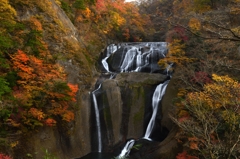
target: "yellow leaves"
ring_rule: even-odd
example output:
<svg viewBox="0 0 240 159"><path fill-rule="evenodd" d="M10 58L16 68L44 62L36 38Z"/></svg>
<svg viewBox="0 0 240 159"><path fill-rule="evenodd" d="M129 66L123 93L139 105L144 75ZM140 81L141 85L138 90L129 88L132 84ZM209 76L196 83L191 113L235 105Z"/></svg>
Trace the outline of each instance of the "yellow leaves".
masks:
<svg viewBox="0 0 240 159"><path fill-rule="evenodd" d="M235 33L235 34L240 36L240 26L239 26L237 27L236 27L232 29L230 30Z"/></svg>
<svg viewBox="0 0 240 159"><path fill-rule="evenodd" d="M61 1L59 0L55 0L56 4L60 6L61 6Z"/></svg>
<svg viewBox="0 0 240 159"><path fill-rule="evenodd" d="M15 141L10 143L10 147L12 148L16 147L19 143L19 141Z"/></svg>
<svg viewBox="0 0 240 159"><path fill-rule="evenodd" d="M237 15L240 14L240 8L239 7L235 7L233 5L230 9L230 13L233 14ZM240 3L240 2L236 2L236 3Z"/></svg>
<svg viewBox="0 0 240 159"><path fill-rule="evenodd" d="M195 11L200 12L205 12L210 10L210 8L211 10L210 1L196 0L194 0L194 7Z"/></svg>
<svg viewBox="0 0 240 159"><path fill-rule="evenodd" d="M185 50L184 52L185 44L182 44L181 41L182 40L174 39L173 42L168 45L169 50L168 54L171 56L175 56L180 57L185 55Z"/></svg>
<svg viewBox="0 0 240 159"><path fill-rule="evenodd" d="M185 55L185 50L184 52L185 46L186 45L182 43L181 40L177 39L174 39L173 42L168 45L169 50L166 57L162 59L159 60L158 64L163 67L165 68L167 67L169 63L173 63L178 65L179 66L180 66L187 62L192 62L193 60L194 59L187 58Z"/></svg>
<svg viewBox="0 0 240 159"><path fill-rule="evenodd" d="M189 93L187 96L188 101L190 105L194 106L199 105L203 105L207 106L212 109L217 109L222 107L239 105L240 103L240 86L238 82L227 76L219 76L213 73L212 78L215 82L208 84L204 85L204 90L201 92L197 92Z"/></svg>
<svg viewBox="0 0 240 159"><path fill-rule="evenodd" d="M32 25L32 29L34 30L41 31L43 30L41 22L37 19L33 17L31 17L30 20L30 24Z"/></svg>
<svg viewBox="0 0 240 159"><path fill-rule="evenodd" d="M8 0L1 0L0 3L0 21L8 21L10 23L15 24L15 20L14 20L17 13L16 12L14 8L10 5Z"/></svg>
<svg viewBox="0 0 240 159"><path fill-rule="evenodd" d="M187 90L185 89L179 89L178 92L177 97L183 97L187 94Z"/></svg>
<svg viewBox="0 0 240 159"><path fill-rule="evenodd" d="M127 21L122 17L116 12L112 11L111 14L111 22L114 24L112 25L120 26L122 25Z"/></svg>
<svg viewBox="0 0 240 159"><path fill-rule="evenodd" d="M240 122L240 115L238 115L234 112L225 110L225 111L222 112L222 116L225 121L225 122L230 123L233 125L239 126L238 125L239 120ZM237 127L233 127L234 129Z"/></svg>
<svg viewBox="0 0 240 159"><path fill-rule="evenodd" d="M90 18L91 17L91 13L92 13L90 9L88 7L83 11L83 15L84 14L86 18Z"/></svg>
<svg viewBox="0 0 240 159"><path fill-rule="evenodd" d="M195 31L199 31L201 27L201 25L200 21L196 18L191 18L189 21L188 25L191 29L191 30L195 32Z"/></svg>

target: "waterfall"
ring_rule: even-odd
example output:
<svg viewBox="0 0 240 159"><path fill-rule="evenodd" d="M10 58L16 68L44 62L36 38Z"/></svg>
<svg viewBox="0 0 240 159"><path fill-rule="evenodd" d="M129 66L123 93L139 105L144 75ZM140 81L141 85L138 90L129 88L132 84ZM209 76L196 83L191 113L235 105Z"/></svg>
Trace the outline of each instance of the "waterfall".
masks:
<svg viewBox="0 0 240 159"><path fill-rule="evenodd" d="M143 138L146 139L151 140L150 137L151 134L154 126L157 113L158 109L158 106L162 98L165 93L166 88L169 81L170 80L168 80L163 83L158 85L155 90L152 98L152 107L153 111L152 116L147 127L147 129Z"/></svg>
<svg viewBox="0 0 240 159"><path fill-rule="evenodd" d="M135 140L131 139L133 140L129 140L126 144L121 152L117 158L119 159L124 158L124 157L129 155L130 152L132 147L134 146Z"/></svg>
<svg viewBox="0 0 240 159"><path fill-rule="evenodd" d="M153 111L152 116L147 127L147 129L143 138L144 139L151 140L150 137L151 134L154 127L156 117L158 109L158 106L164 94L165 94L166 88L169 82L169 80L165 81L165 82L158 85L155 90L152 99L152 105ZM126 144L118 157L120 159L124 157L128 156L133 146L134 146L135 140L131 140L126 143Z"/></svg>
<svg viewBox="0 0 240 159"><path fill-rule="evenodd" d="M113 44L109 45L106 50L105 56L102 60L102 65L106 72L111 74L110 78L114 78L117 73L126 72L146 72L150 73L157 72L161 72L162 68L159 67L157 63L159 59L164 58L166 55L167 51L166 47L167 43L163 42L144 42L142 43L122 43L117 45ZM152 116L146 130L144 137L145 138L150 140L150 136L152 132L154 126L158 108L159 103L165 92L168 82L168 81L158 85L156 89L152 98L152 105L153 111ZM100 115L97 102L96 95L97 91L101 88L101 83L98 88L92 92L93 102L95 111L96 119L96 123L98 143L98 152L102 152L102 141L100 121ZM129 140L126 144L121 152L118 157L120 159L128 156L133 146L134 146L135 140ZM119 68L115 68L108 63L109 58L122 58L117 60L120 61L118 65ZM120 56L114 57L120 47L123 51ZM171 66L165 71L165 74L167 70L167 76L169 70Z"/></svg>
<svg viewBox="0 0 240 159"><path fill-rule="evenodd" d="M101 87L101 83L98 88L92 92L93 102L95 111L96 119L97 136L98 138L98 152L101 152L102 148L102 144L101 133L100 118L99 112L98 105L96 97L96 93Z"/></svg>
<svg viewBox="0 0 240 159"><path fill-rule="evenodd" d="M108 46L107 49L106 57L101 61L103 65L103 66L107 72L110 72L109 67L107 61L107 60L110 56L110 55L116 51L117 51L118 47L117 45L113 44L112 44Z"/></svg>
<svg viewBox="0 0 240 159"><path fill-rule="evenodd" d="M155 124L156 114L157 116L158 107L162 98L165 93L169 80L165 81L165 82L158 85L155 90L152 99L152 108L153 110L151 118L149 122L144 136L143 139L151 140L150 136L153 130ZM151 59L151 54L155 53L154 52L153 47L150 47L150 50L141 55L141 52L137 51L137 61L136 59L137 67L136 72L140 71L141 67L141 66L149 64ZM117 158L120 159L124 157L128 156L133 146L134 146L135 140L131 140L126 143L126 144ZM171 77L169 70L170 70L173 64L169 64L165 71L167 75ZM166 55L162 52L165 50L161 50L160 52L164 58ZM153 43L152 46L154 45ZM130 61L132 61L131 59ZM143 62L144 60L144 64ZM152 67L152 65L150 66ZM152 70L152 68L150 69Z"/></svg>

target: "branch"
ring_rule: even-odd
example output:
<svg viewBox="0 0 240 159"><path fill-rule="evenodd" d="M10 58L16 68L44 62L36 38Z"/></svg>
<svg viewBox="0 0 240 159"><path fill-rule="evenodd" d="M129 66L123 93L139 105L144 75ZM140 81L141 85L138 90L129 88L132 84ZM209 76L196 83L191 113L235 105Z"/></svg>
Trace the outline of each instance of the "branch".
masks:
<svg viewBox="0 0 240 159"><path fill-rule="evenodd" d="M232 153L234 149L240 141L240 135L239 135L237 140L230 150L230 152L228 156L228 159L230 159Z"/></svg>
<svg viewBox="0 0 240 159"><path fill-rule="evenodd" d="M205 39L215 39L220 40L235 41L240 41L240 37L236 36L237 38L238 39L234 38L224 37L220 35L220 37L210 37L202 36L194 32L190 29L187 27L180 24L175 24L168 20L164 20L170 23L170 25L177 27L181 27L185 29L191 33L192 34L198 37ZM210 30L209 31L211 32L219 35L219 33L214 32ZM232 31L230 28L231 32L232 32ZM226 27L225 29L227 29Z"/></svg>
<svg viewBox="0 0 240 159"><path fill-rule="evenodd" d="M206 22L210 24L215 25L215 26L224 30L226 30L230 32L233 36L233 37L237 37L235 38L240 39L240 36L236 35L232 30L223 26L217 24L213 22L205 21Z"/></svg>

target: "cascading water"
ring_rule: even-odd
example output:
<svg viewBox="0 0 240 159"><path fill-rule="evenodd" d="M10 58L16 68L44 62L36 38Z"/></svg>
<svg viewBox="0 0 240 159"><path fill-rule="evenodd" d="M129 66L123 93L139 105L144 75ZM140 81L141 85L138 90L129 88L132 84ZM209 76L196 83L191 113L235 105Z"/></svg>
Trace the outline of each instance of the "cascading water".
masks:
<svg viewBox="0 0 240 159"><path fill-rule="evenodd" d="M155 90L152 99L152 107L153 111L152 116L147 127L147 129L143 138L144 139L151 140L150 136L154 127L156 117L158 109L158 106L162 98L165 93L167 86L169 82L169 80L168 80L163 83L158 85ZM125 157L128 156L131 150L134 145L134 142L131 140L127 142L120 154L117 158L120 159Z"/></svg>
<svg viewBox="0 0 240 159"><path fill-rule="evenodd" d="M119 159L124 158L124 157L129 155L131 148L134 146L135 140L131 139L133 140L129 140L126 144L121 152L117 158Z"/></svg>
<svg viewBox="0 0 240 159"><path fill-rule="evenodd" d="M169 83L169 80L168 80L163 83L164 84L159 84L156 88L153 95L152 100L152 107L153 111L152 116L147 127L147 129L143 138L149 140L151 140L150 137L151 134L153 129L157 113L158 107L159 104L162 98L165 93L166 88L168 83Z"/></svg>
<svg viewBox="0 0 240 159"><path fill-rule="evenodd" d="M99 112L98 105L96 97L96 93L101 87L101 83L98 88L92 92L93 102L95 111L96 121L97 132L98 144L98 152L101 152L102 148L102 144L101 133L100 118Z"/></svg>
<svg viewBox="0 0 240 159"><path fill-rule="evenodd" d="M103 66L107 72L111 72L109 71L109 67L107 61L107 60L110 56L111 54L115 52L118 48L119 47L113 44L111 46L110 44L107 48L107 50L106 57L101 61L103 65Z"/></svg>
<svg viewBox="0 0 240 159"><path fill-rule="evenodd" d="M165 57L167 52L166 45L168 44L164 42L149 42L145 43L122 43L117 45L113 44L108 46L105 53L105 56L102 61L102 65L106 72L111 74L112 79L116 73L127 72L138 72L159 73L164 73L169 75L169 70L172 65L170 64L168 68L165 70L159 67L157 63L160 59ZM150 137L153 130L154 125L159 103L165 92L167 85L169 81L165 82L157 86L152 99L152 110L153 108L152 116L146 130L145 134L143 138L150 140ZM96 123L98 143L98 152L102 152L102 141L101 130L100 115L97 101L96 94L101 87L101 83L98 88L92 92L93 101L96 118ZM129 155L130 151L134 145L135 140L129 140L126 144L121 152L118 157L119 159ZM122 62L119 63L115 66L109 65L110 60L114 61L114 58L122 58L117 60ZM120 51L121 55L114 57L116 52Z"/></svg>
<svg viewBox="0 0 240 159"><path fill-rule="evenodd" d="M154 127L156 117L158 109L158 106L162 98L165 93L169 80L168 80L163 83L158 85L155 90L152 99L152 108L153 110L151 118L147 127L147 129L143 138L149 140L151 140L150 136ZM134 71L139 71L143 63L141 62L144 61L145 63L145 65L150 63L149 60L150 59L149 57L153 52L152 47L149 52L145 53L142 56L137 50L137 69ZM120 159L125 157L128 156L131 150L134 145L135 141L133 140L129 140L131 141L128 141L121 152L117 158ZM170 76L170 75L169 71L173 64L169 64L165 71L168 76ZM145 54L146 55L145 58L146 56L145 61L143 58ZM163 55L164 58L165 56L165 54L161 54ZM131 59L130 61L132 61ZM152 71L152 68L151 69Z"/></svg>

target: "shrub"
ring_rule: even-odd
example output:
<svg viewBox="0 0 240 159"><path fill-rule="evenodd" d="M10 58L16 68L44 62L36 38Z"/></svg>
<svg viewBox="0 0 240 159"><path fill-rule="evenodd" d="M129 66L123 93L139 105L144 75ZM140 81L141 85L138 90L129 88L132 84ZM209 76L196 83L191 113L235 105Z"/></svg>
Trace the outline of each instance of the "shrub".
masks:
<svg viewBox="0 0 240 159"><path fill-rule="evenodd" d="M177 104L179 110L179 114L178 119L174 118L173 117L173 121L181 128L181 132L178 138L181 141L186 141L185 145L187 145L186 147L189 151L188 153L195 156L199 156L199 158L212 159L225 159L238 158L240 155L240 137L239 133L240 129L240 84L235 80L227 76L219 76L214 74L212 75L213 83L204 84L203 91L199 92L189 92L186 96L181 102Z"/></svg>

